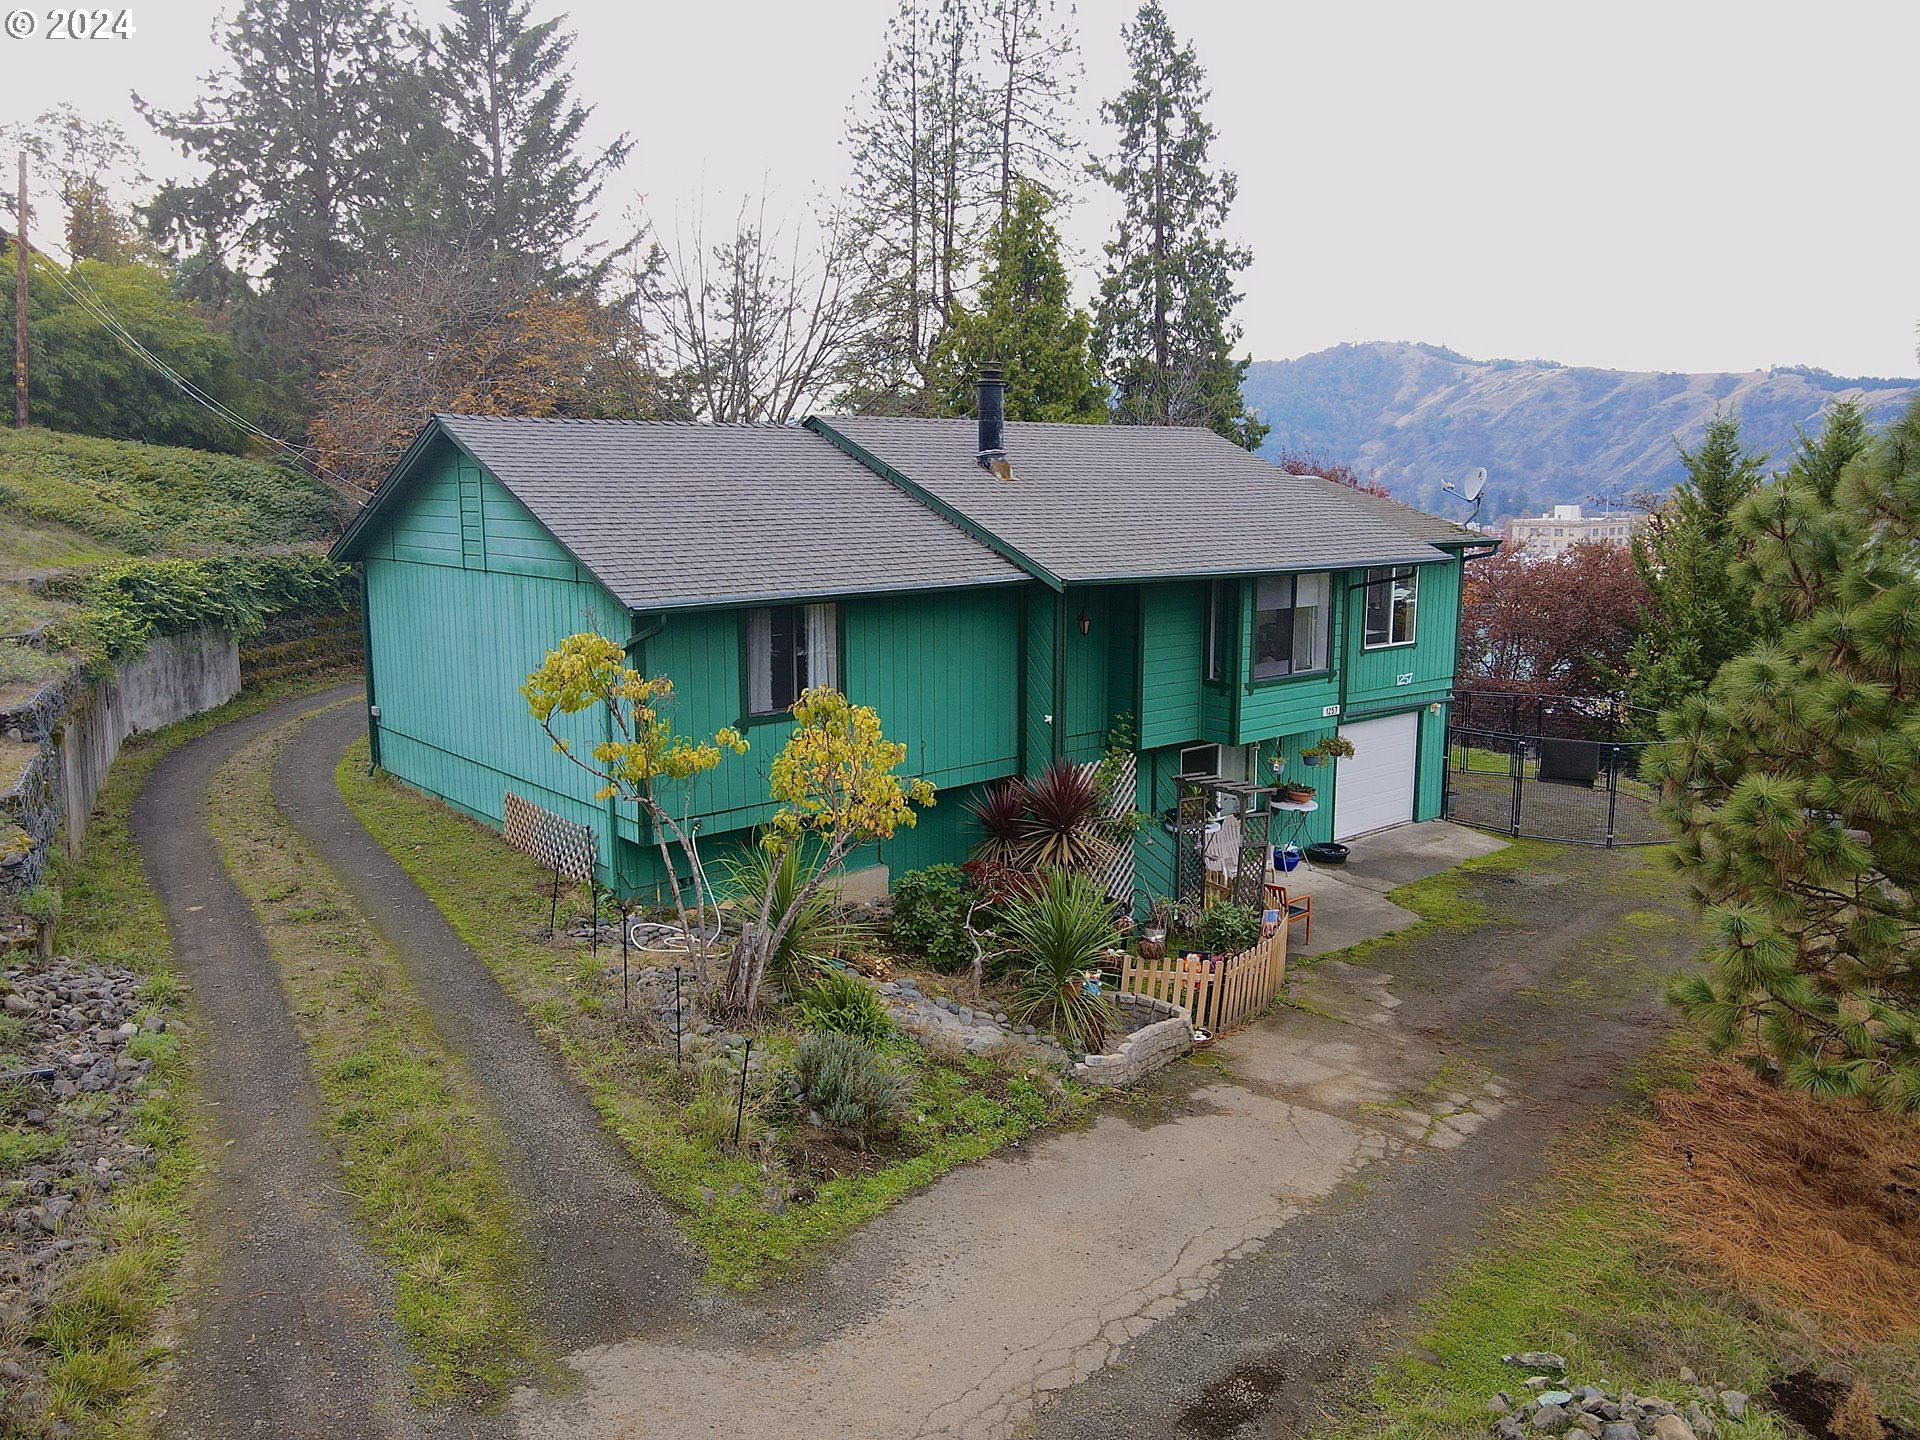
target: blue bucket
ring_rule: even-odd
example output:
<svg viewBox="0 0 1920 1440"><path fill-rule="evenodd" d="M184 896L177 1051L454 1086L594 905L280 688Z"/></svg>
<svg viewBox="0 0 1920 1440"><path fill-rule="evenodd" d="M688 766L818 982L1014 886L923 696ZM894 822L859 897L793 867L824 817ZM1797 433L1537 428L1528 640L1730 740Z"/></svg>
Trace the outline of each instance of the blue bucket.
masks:
<svg viewBox="0 0 1920 1440"><path fill-rule="evenodd" d="M1275 869L1283 873L1290 873L1301 863L1302 855L1297 845L1289 844L1282 847L1275 847L1273 851L1273 864Z"/></svg>

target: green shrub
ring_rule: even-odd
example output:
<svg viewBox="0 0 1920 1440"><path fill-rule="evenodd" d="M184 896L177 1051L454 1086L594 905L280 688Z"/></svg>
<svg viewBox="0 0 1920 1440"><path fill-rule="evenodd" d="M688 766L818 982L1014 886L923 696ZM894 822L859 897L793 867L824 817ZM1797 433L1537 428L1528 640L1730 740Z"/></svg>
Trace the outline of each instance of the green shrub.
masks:
<svg viewBox="0 0 1920 1440"><path fill-rule="evenodd" d="M51 626L48 634L59 643L101 661L120 661L141 652L151 638L211 625L242 637L257 633L268 620L283 614L333 614L347 610L358 600L357 580L351 567L333 564L317 553L198 559L167 558L132 560L63 578L49 591L81 607Z"/></svg>
<svg viewBox="0 0 1920 1440"><path fill-rule="evenodd" d="M1196 931L1196 938L1203 949L1216 954L1237 954L1249 948L1260 938L1260 915L1248 907L1227 900L1213 900L1204 907Z"/></svg>
<svg viewBox="0 0 1920 1440"><path fill-rule="evenodd" d="M957 970L972 964L973 952L964 927L969 903L963 872L955 865L937 865L904 873L893 884L891 932L895 945L904 951L924 956L930 964L941 970Z"/></svg>
<svg viewBox="0 0 1920 1440"><path fill-rule="evenodd" d="M1008 908L1000 930L1017 977L1017 992L1012 1008L1021 1020L1046 1028L1073 1049L1099 1051L1117 1018L1111 999L1085 991L1085 973L1096 968L1117 937L1108 900L1099 885L1081 875L1057 870L1048 872L1044 886L1034 895L1017 899Z"/></svg>
<svg viewBox="0 0 1920 1440"><path fill-rule="evenodd" d="M801 1021L808 1030L834 1032L874 1043L886 1040L894 1034L895 1026L887 1007L875 988L856 975L843 971L826 971L798 997Z"/></svg>
<svg viewBox="0 0 1920 1440"><path fill-rule="evenodd" d="M855 1136L862 1143L899 1126L911 1087L907 1078L872 1044L850 1035L824 1031L804 1035L795 1050L794 1079L809 1109L820 1117L822 1127Z"/></svg>

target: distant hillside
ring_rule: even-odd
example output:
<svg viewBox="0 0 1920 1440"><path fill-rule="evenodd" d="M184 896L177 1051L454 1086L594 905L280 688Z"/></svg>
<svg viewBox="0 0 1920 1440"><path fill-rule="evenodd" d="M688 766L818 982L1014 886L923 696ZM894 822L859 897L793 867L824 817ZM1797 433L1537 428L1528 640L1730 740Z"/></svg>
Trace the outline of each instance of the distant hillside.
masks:
<svg viewBox="0 0 1920 1440"><path fill-rule="evenodd" d="M1863 398L1881 421L1920 391L1920 379L1843 379L1815 369L1787 368L1744 374L1640 373L1563 366L1549 361L1475 361L1439 346L1401 342L1350 343L1288 361L1257 361L1249 368L1243 393L1272 427L1265 449L1269 455L1286 446L1319 451L1377 473L1398 497L1450 515L1459 508L1440 494L1441 483L1476 464L1491 472L1483 518L1488 520L1642 488L1665 489L1682 474L1672 438L1694 442L1717 405L1737 409L1747 441L1783 462L1797 425L1813 426L1825 404L1841 396Z"/></svg>

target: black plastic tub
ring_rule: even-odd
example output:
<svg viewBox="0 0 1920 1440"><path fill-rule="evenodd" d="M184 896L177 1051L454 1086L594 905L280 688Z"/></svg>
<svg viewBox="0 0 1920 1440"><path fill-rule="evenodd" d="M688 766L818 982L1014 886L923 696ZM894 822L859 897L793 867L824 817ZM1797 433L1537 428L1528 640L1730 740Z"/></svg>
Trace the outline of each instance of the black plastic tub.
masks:
<svg viewBox="0 0 1920 1440"><path fill-rule="evenodd" d="M1346 845L1333 842L1318 842L1308 846L1305 853L1309 861L1316 865L1339 865L1345 863L1350 855L1350 848Z"/></svg>

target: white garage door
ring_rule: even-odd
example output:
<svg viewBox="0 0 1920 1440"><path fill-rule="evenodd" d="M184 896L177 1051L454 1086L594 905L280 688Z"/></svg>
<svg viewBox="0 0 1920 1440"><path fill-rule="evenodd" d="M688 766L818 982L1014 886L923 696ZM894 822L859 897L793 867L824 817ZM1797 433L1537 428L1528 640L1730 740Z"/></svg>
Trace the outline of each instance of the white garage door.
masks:
<svg viewBox="0 0 1920 1440"><path fill-rule="evenodd" d="M1337 762L1335 793L1336 838L1341 839L1413 820L1418 721L1417 711L1340 726L1340 732L1355 745L1355 755Z"/></svg>

